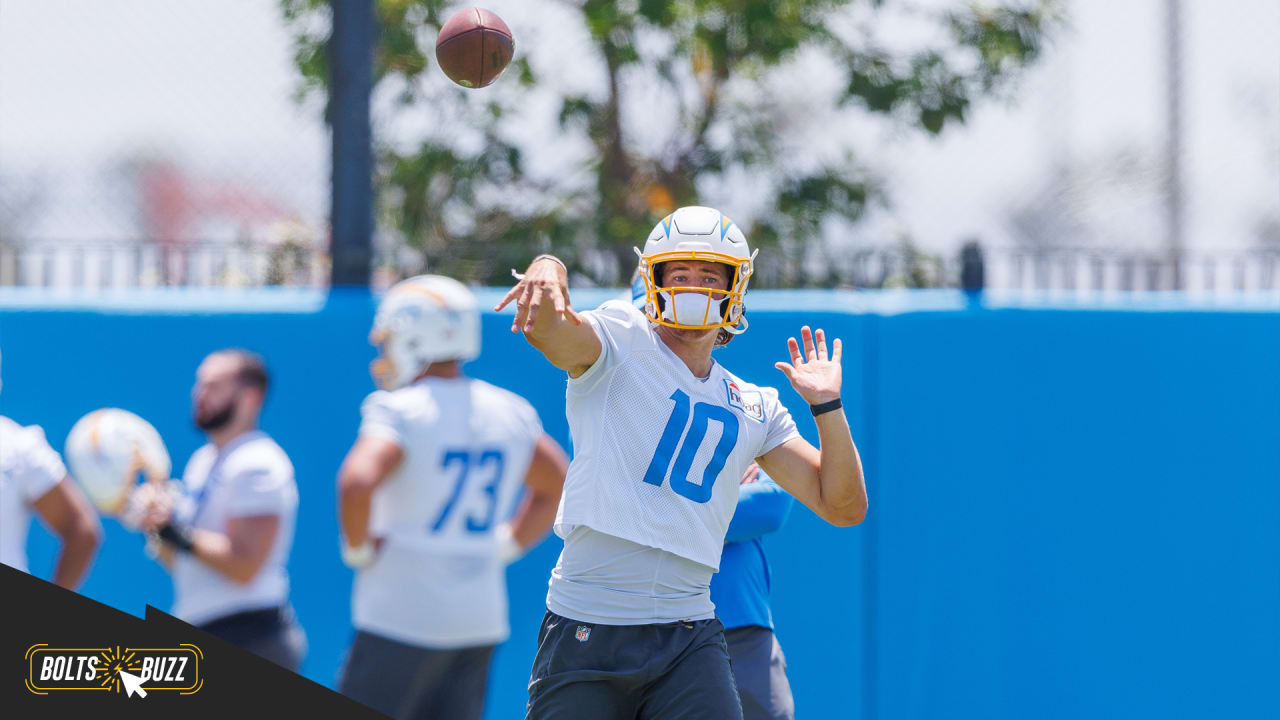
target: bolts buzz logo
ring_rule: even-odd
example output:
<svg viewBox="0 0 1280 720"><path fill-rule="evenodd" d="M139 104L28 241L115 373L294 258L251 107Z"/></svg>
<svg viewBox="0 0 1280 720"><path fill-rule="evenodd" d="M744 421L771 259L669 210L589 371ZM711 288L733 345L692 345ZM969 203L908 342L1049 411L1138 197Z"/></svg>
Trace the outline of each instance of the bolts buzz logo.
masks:
<svg viewBox="0 0 1280 720"><path fill-rule="evenodd" d="M196 693L203 685L200 669L204 654L197 646L189 644L168 648L134 648L118 646L102 648L52 648L45 644L36 644L27 649L28 673L25 684L32 694L45 695L55 691L94 691L146 698L148 691L172 690L184 695Z"/></svg>

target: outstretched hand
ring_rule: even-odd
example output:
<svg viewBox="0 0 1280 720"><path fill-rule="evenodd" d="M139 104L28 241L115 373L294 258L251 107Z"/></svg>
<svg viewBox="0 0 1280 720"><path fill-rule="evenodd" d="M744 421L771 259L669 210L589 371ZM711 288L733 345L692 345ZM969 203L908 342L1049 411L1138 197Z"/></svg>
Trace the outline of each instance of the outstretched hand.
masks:
<svg viewBox="0 0 1280 720"><path fill-rule="evenodd" d="M804 348L803 356L799 345L794 337L788 338L788 348L792 362L778 362L774 365L785 374L796 392L813 406L839 398L842 381L841 360L841 342L838 338L833 341L829 359L824 331L819 329L814 334L807 325L801 331Z"/></svg>
<svg viewBox="0 0 1280 720"><path fill-rule="evenodd" d="M495 312L509 304L512 300L516 300L517 311L511 328L511 332L528 331L533 329L542 301L549 298L552 302L555 312L577 325L581 325L582 320L570 305L567 284L567 278L563 276L563 270L557 262L549 259L540 259L534 261L523 276L517 275L518 282L494 308Z"/></svg>

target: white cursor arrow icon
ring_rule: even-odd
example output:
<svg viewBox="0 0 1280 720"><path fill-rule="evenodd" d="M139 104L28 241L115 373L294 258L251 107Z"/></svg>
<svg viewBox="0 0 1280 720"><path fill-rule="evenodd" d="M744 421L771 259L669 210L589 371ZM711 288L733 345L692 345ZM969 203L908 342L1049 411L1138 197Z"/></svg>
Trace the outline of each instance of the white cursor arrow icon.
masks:
<svg viewBox="0 0 1280 720"><path fill-rule="evenodd" d="M124 686L128 697L132 697L135 693L144 699L147 695L146 691L141 687L143 679L138 676L123 670L119 670L119 676Z"/></svg>

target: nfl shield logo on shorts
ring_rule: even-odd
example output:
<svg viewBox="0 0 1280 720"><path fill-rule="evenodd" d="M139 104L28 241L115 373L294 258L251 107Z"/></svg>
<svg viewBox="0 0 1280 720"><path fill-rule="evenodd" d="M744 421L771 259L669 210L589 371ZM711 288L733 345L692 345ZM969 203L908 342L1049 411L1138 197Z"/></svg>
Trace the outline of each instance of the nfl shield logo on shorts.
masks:
<svg viewBox="0 0 1280 720"><path fill-rule="evenodd" d="M576 631L575 637L580 642L585 642L589 639L590 633L590 627L583 625L579 625Z"/></svg>

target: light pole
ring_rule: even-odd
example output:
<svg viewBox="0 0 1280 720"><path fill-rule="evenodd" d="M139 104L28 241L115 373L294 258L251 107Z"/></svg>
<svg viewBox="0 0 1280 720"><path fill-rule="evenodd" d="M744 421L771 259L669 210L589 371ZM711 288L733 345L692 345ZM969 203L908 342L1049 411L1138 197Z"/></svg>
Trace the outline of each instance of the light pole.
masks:
<svg viewBox="0 0 1280 720"><path fill-rule="evenodd" d="M373 57L376 28L373 0L331 0L333 26L329 50L330 93L328 109L332 131L331 240L331 286L368 286L370 282L371 252L373 226L372 151L370 100L373 78Z"/></svg>

